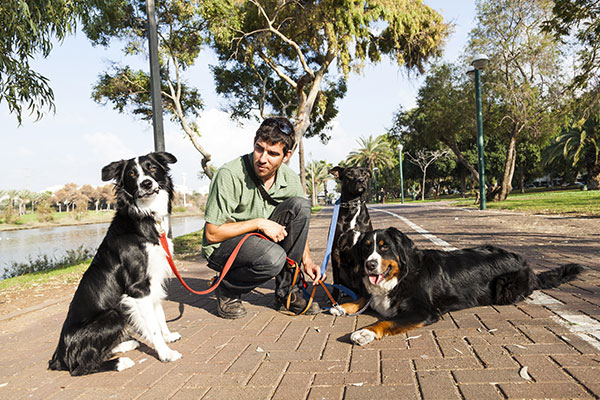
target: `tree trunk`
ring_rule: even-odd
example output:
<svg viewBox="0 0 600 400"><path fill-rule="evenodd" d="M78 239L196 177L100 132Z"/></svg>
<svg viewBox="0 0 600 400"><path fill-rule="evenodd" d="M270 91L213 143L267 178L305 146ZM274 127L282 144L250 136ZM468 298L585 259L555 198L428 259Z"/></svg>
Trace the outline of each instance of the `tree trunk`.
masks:
<svg viewBox="0 0 600 400"><path fill-rule="evenodd" d="M595 164L588 168L588 176L587 183L588 189L592 190L596 190L600 189L600 164Z"/></svg>
<svg viewBox="0 0 600 400"><path fill-rule="evenodd" d="M423 170L422 188L421 199L424 200L425 200L425 192L426 174L426 169Z"/></svg>
<svg viewBox="0 0 600 400"><path fill-rule="evenodd" d="M479 180L479 174L476 168L475 168L465 159L456 142L453 137L452 140L443 140L444 143L450 148L457 158L458 162L466 168L472 175L474 180L478 182Z"/></svg>
<svg viewBox="0 0 600 400"><path fill-rule="evenodd" d="M512 189L512 184L511 184L514 173L516 158L516 149L517 131L515 127L512 132L509 142L506 159L504 173L501 184L501 188L498 192L493 194L488 200L495 201L504 201L508 196Z"/></svg>

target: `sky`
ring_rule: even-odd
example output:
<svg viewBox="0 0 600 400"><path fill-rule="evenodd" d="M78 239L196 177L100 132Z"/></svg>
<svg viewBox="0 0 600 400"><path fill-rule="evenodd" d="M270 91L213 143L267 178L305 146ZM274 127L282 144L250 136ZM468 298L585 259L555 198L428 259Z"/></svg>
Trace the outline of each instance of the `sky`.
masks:
<svg viewBox="0 0 600 400"><path fill-rule="evenodd" d="M102 167L113 161L130 158L153 151L153 132L151 124L136 119L128 114L120 114L109 105L98 104L91 99L92 88L99 74L109 69L112 62L130 65L135 68L149 69L146 59L125 57L118 42L108 47L93 47L81 31L54 46L49 57L32 61L35 70L48 78L54 91L56 111L45 115L39 122L27 116L19 127L16 117L8 112L7 103L0 103L0 134L2 150L0 160L0 190L25 189L37 192L59 188L68 183L100 185L105 184L100 178ZM359 147L358 140L362 137L382 135L391 127L394 113L401 108L410 109L415 105L416 95L424 77L409 76L391 61L384 59L380 64L367 66L361 75L353 74L349 77L347 94L338 104L339 112L332 124L329 143L325 145L317 138L305 139L306 162L313 160L326 160L334 165L346 158L349 152ZM226 101L215 93L213 79L208 66L216 64L216 57L207 49L201 53L194 66L186 71L185 78L201 92L205 107L197 121L202 134L201 143L213 157L213 164L217 167L239 155L250 152L258 122L249 121L241 125L231 120L225 111ZM171 174L176 185L182 189L204 193L208 191L208 179L198 179L201 157L177 125L166 117L165 122L165 148L179 159L172 165ZM454 24L453 32L447 41L443 58L454 63L465 49L469 32L475 24L475 0L426 0L423 2L440 12L445 21ZM295 153L288 165L298 172L298 159Z"/></svg>

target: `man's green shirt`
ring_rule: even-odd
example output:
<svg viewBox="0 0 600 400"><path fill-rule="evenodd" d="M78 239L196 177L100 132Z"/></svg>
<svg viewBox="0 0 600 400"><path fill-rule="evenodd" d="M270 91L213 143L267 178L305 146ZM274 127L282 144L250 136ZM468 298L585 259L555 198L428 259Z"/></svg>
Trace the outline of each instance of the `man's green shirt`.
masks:
<svg viewBox="0 0 600 400"><path fill-rule="evenodd" d="M205 222L218 225L230 222L237 222L260 218L268 218L276 207L269 204L261 195L251 176L252 171L248 171L241 156L227 163L217 170L211 182L205 212ZM292 197L303 197L304 195L299 177L296 173L283 163L277 172L275 182L267 192L275 200L279 202ZM220 243L209 244L206 240L206 234L204 234L202 245L202 255L208 259L215 249L219 247ZM252 161L252 153L249 156Z"/></svg>

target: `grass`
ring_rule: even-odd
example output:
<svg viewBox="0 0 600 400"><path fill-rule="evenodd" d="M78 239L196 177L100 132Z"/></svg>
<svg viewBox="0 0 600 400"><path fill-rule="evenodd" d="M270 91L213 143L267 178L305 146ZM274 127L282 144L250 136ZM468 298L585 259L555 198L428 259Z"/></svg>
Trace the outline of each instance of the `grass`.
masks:
<svg viewBox="0 0 600 400"><path fill-rule="evenodd" d="M192 254L199 254L201 250L202 244L203 229L199 230L201 231L194 232L174 238L173 240L174 250L175 256L178 256Z"/></svg>
<svg viewBox="0 0 600 400"><path fill-rule="evenodd" d="M600 191L562 190L558 191L535 191L522 194L520 193L511 193L505 201L501 202L486 202L486 208L491 209L518 211L539 214L557 214L577 216L600 216ZM471 199L463 199L453 202L453 205L464 206L474 206L472 197Z"/></svg>
<svg viewBox="0 0 600 400"><path fill-rule="evenodd" d="M81 277L90 264L91 260L86 260L86 261L73 265L56 268L57 269L36 272L10 278L0 281L0 292L12 288L18 287L19 291L25 289L56 279L60 279L62 282L69 283L73 283L79 281Z"/></svg>

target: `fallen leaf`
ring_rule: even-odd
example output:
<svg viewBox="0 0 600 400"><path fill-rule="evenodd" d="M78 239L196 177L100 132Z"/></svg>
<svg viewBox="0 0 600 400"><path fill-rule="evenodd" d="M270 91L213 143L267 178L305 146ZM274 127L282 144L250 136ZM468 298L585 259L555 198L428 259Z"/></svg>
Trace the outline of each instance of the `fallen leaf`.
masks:
<svg viewBox="0 0 600 400"><path fill-rule="evenodd" d="M529 367L526 366L522 367L518 374L524 379L530 381L532 380L528 372L528 368Z"/></svg>
<svg viewBox="0 0 600 400"><path fill-rule="evenodd" d="M259 346L256 347L256 352L264 352L264 350Z"/></svg>
<svg viewBox="0 0 600 400"><path fill-rule="evenodd" d="M406 341L407 340L416 339L421 337L421 335L417 335L419 336L415 336L407 337Z"/></svg>

